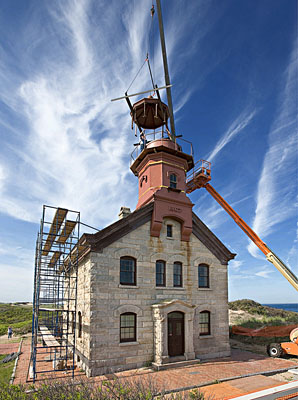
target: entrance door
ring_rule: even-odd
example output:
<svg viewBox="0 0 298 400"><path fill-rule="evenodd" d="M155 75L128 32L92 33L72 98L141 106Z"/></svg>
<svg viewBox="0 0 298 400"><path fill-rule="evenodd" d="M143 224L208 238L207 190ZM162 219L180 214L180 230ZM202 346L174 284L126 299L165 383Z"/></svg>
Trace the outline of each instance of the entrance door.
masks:
<svg viewBox="0 0 298 400"><path fill-rule="evenodd" d="M172 312L168 314L168 350L169 356L178 356L184 354L184 314L181 312Z"/></svg>

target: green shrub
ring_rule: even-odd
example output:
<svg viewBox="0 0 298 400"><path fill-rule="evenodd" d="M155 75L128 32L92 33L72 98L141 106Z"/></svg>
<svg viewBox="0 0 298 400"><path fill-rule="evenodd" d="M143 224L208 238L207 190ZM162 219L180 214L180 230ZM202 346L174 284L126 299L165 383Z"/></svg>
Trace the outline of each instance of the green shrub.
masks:
<svg viewBox="0 0 298 400"><path fill-rule="evenodd" d="M261 305L261 304L249 299L244 299L240 300L229 302L229 310L239 311L239 310L248 312L250 314L254 314L261 315L268 318L272 317L273 318L278 318L285 321L284 323L289 324L298 322L298 318L297 313L280 309L276 309L271 307Z"/></svg>
<svg viewBox="0 0 298 400"><path fill-rule="evenodd" d="M32 385L30 388L20 385L14 385L0 384L0 400L38 400L42 399L51 400L87 400L91 399L96 400L149 400L153 399L166 400L164 399L181 400L186 399L201 400L205 399L204 395L197 389L193 390L188 394L174 394L166 395L163 393L159 393L156 387L149 379L135 380L117 380L103 381L99 386L95 386L91 381L84 381L78 384L74 384L65 382L54 382L48 383L36 388Z"/></svg>
<svg viewBox="0 0 298 400"><path fill-rule="evenodd" d="M25 334L31 332L32 320L32 306L24 306L9 304L0 304L0 335L5 335L7 332L8 326L11 326L13 328L13 332L20 335Z"/></svg>

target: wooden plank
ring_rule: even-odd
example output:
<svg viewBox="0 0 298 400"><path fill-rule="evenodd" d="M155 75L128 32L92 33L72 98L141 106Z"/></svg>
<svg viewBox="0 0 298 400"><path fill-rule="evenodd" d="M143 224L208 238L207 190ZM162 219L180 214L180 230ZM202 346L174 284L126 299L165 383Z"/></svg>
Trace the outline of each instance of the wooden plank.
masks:
<svg viewBox="0 0 298 400"><path fill-rule="evenodd" d="M55 251L48 266L54 268L59 258L62 253L63 252L57 251Z"/></svg>
<svg viewBox="0 0 298 400"><path fill-rule="evenodd" d="M54 347L61 346L60 344L51 333L47 327L45 326L40 326L39 329L42 336L43 340L48 347Z"/></svg>
<svg viewBox="0 0 298 400"><path fill-rule="evenodd" d="M56 212L51 225L42 253L43 256L47 256L58 233L65 218L68 211L67 209L59 208L57 208Z"/></svg>
<svg viewBox="0 0 298 400"><path fill-rule="evenodd" d="M57 243L61 243L64 244L74 229L76 225L76 221L66 220L64 225L61 230L61 232L57 241Z"/></svg>

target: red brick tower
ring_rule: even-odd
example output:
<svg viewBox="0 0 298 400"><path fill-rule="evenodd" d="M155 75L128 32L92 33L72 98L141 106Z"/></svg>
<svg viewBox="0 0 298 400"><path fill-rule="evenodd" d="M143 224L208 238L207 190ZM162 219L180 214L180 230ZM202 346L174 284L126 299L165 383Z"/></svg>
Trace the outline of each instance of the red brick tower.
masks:
<svg viewBox="0 0 298 400"><path fill-rule="evenodd" d="M154 209L151 224L151 236L159 237L162 224L163 218L168 217L174 218L181 223L181 240L188 241L192 230L192 209L193 205L186 195L186 173L194 166L193 157L183 152L180 146L174 141L169 138L161 138L156 140L144 142L144 148L135 160L131 166L131 170L139 179L139 197L137 205L137 209L150 202L154 201Z"/></svg>

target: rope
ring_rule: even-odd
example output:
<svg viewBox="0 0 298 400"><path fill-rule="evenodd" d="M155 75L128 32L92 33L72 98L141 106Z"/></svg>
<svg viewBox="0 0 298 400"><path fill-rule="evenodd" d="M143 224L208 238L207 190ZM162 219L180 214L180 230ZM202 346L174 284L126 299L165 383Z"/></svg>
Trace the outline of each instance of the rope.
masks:
<svg viewBox="0 0 298 400"><path fill-rule="evenodd" d="M129 86L126 92L128 92L128 91L132 85L142 69L145 64L147 60L147 56L146 59L144 61L142 65L138 71L136 75Z"/></svg>
<svg viewBox="0 0 298 400"><path fill-rule="evenodd" d="M150 41L150 37L152 34L152 41L153 51L152 49L153 58L152 56L153 62L153 71L154 69L154 37L153 22L153 18L155 11L154 7L153 0L152 1L152 6L150 11L151 13L151 21L149 33L147 43L147 52L146 57L142 65L133 79L128 88L126 92L127 93L131 87L138 76L140 72L144 66L147 61L148 63L148 65L153 88L155 87L154 82L153 76L150 65L149 60Z"/></svg>

